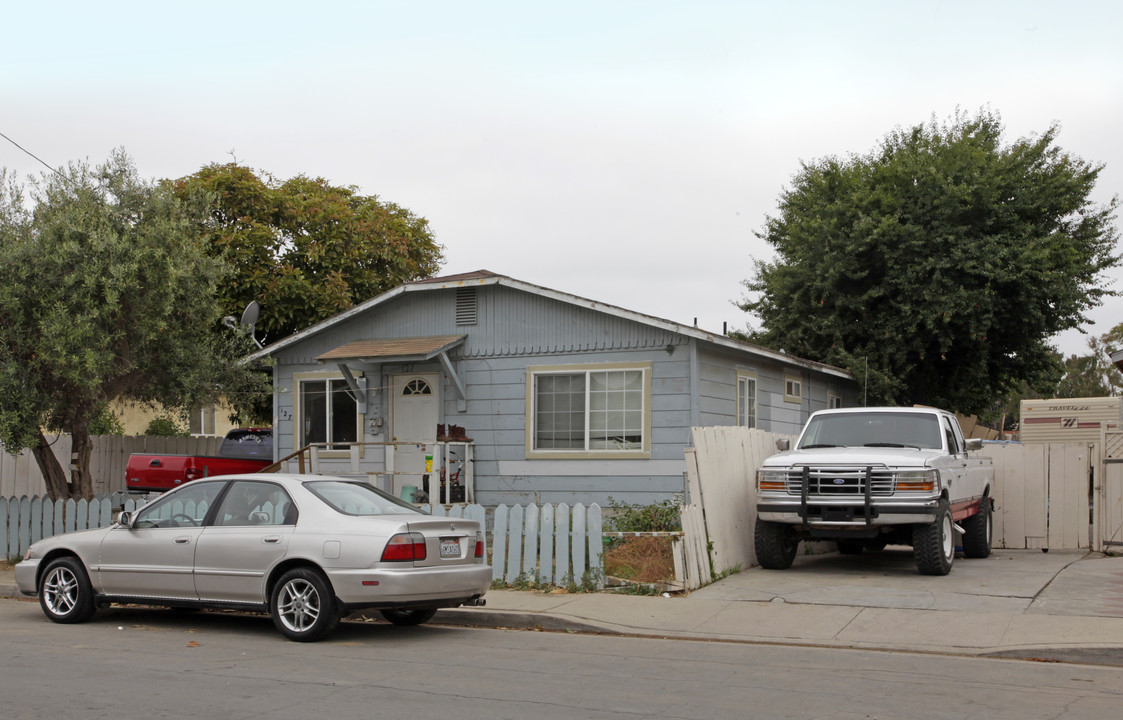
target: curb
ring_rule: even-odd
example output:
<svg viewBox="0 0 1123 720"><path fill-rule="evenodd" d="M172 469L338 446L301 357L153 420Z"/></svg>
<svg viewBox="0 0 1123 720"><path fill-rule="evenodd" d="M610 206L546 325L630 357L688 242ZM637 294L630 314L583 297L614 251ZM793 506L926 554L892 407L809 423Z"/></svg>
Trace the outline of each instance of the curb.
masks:
<svg viewBox="0 0 1123 720"><path fill-rule="evenodd" d="M19 590L17 586L13 584L9 585L4 584L0 584L0 598L25 598L31 596L24 596Z"/></svg>
<svg viewBox="0 0 1123 720"><path fill-rule="evenodd" d="M448 608L439 610L431 624L452 626L526 630L538 630L620 635L625 633L615 630L607 630L601 626L586 622L574 621L558 616L517 611L507 611Z"/></svg>

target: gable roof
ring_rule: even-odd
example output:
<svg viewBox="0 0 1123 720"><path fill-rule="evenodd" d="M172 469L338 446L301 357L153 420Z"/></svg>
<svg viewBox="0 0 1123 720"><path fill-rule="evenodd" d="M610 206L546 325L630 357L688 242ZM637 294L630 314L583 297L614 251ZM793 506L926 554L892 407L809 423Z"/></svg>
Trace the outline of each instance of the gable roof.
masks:
<svg viewBox="0 0 1123 720"><path fill-rule="evenodd" d="M592 310L678 334L738 352L751 354L849 380L855 380L852 374L841 368L792 356L783 352L744 342L689 326L529 283L486 270L426 279L404 284L269 345L247 357L247 362L260 359L304 340L407 293L431 291L441 289L498 285ZM330 354L343 351L353 343L333 350Z"/></svg>

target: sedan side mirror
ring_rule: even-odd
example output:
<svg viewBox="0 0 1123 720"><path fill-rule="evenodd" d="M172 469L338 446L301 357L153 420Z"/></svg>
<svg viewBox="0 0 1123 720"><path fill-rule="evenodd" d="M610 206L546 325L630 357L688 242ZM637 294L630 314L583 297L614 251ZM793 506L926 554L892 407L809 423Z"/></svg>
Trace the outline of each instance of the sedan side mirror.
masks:
<svg viewBox="0 0 1123 720"><path fill-rule="evenodd" d="M128 511L122 511L119 515L117 521L121 528L131 529L135 518L135 513Z"/></svg>

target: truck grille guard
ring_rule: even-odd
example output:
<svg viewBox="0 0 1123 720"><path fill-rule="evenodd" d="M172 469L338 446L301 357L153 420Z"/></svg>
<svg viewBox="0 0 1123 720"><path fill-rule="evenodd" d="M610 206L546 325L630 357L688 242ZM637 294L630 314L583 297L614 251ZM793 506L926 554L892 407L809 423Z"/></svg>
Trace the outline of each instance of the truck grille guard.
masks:
<svg viewBox="0 0 1123 720"><path fill-rule="evenodd" d="M792 490L793 480L797 480L801 499L800 514L805 528L810 528L810 515L808 511L808 500L811 495L818 497L848 497L861 496L863 500L865 526L871 527L873 514L871 509L873 496L892 496L895 484L895 474L888 470L878 470L875 475L874 466L841 468L813 468L805 465L795 473L790 473L785 484L789 494Z"/></svg>

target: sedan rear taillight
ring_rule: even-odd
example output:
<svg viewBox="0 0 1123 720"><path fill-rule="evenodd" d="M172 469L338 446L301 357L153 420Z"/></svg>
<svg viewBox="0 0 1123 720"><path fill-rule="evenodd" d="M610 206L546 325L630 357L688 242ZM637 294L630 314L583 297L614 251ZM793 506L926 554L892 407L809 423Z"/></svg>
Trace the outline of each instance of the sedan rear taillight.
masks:
<svg viewBox="0 0 1123 720"><path fill-rule="evenodd" d="M425 560L427 556L425 537L420 533L414 532L412 533L400 533L391 537L386 546L382 555L381 560L385 562L412 561L418 561Z"/></svg>
<svg viewBox="0 0 1123 720"><path fill-rule="evenodd" d="M484 558L484 540L483 533L477 530L474 557L477 558Z"/></svg>

